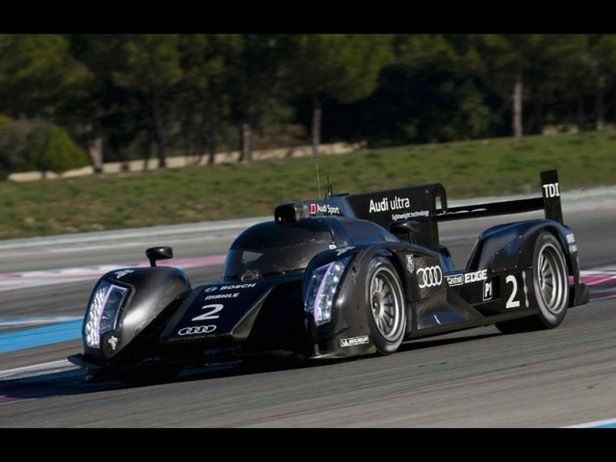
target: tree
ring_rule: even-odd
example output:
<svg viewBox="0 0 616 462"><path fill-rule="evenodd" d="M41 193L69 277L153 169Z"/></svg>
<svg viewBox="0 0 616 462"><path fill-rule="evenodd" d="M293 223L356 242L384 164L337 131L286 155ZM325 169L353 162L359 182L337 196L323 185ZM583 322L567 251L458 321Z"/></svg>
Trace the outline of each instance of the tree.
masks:
<svg viewBox="0 0 616 462"><path fill-rule="evenodd" d="M487 72L493 80L498 94L502 95L507 91L511 91L511 105L512 111L511 124L513 135L519 138L523 133L522 117L523 105L523 50L519 49L515 36L508 36L491 34L473 35L471 39L486 59Z"/></svg>
<svg viewBox="0 0 616 462"><path fill-rule="evenodd" d="M231 101L231 117L240 127L241 153L240 160L249 161L252 157L252 137L254 129L259 127L266 113L270 113L274 107L279 106L286 95L289 87L285 79L290 74L290 61L293 50L293 37L286 35L245 34L238 36L230 36L227 51L227 55L230 68L229 78L227 82Z"/></svg>
<svg viewBox="0 0 616 462"><path fill-rule="evenodd" d="M68 39L58 35L0 35L0 104L4 112L14 116L35 117L33 116L52 117L58 113L64 102L71 100L76 87L91 79L88 69L71 55Z"/></svg>
<svg viewBox="0 0 616 462"><path fill-rule="evenodd" d="M91 78L79 85L75 86L72 97L65 105L58 119L65 124L71 127L73 131L86 147L91 164L95 173L102 173L103 169L105 142L110 133L117 129L111 124L106 123L106 119L113 116L114 112L126 109L126 105L112 81L111 73L114 68L118 67L120 57L118 52L121 42L119 37L103 35L84 35L76 34L68 37L70 43L73 56L81 62L90 72Z"/></svg>
<svg viewBox="0 0 616 462"><path fill-rule="evenodd" d="M556 41L557 36L537 34L504 34L500 35L487 34L472 36L475 44L485 58L488 67L489 77L493 80L495 91L506 101L505 96L508 92L511 96L511 105L503 104L503 108L511 108L512 118L512 132L515 137L520 137L524 132L524 100L528 97L532 100L534 112L532 119L534 131L538 131L542 124L546 103L553 93L554 83L554 73L550 65L558 64L554 61L556 47L549 46Z"/></svg>
<svg viewBox="0 0 616 462"><path fill-rule="evenodd" d="M495 115L488 102L491 92L485 82L486 71L483 59L467 36L425 35L405 35L396 37L391 41L394 56L391 62L382 69L378 82L378 87L370 97L357 103L346 117L338 115L337 120L344 120L352 117L353 112L361 115L352 119L349 125L358 125L358 134L369 134L371 145L389 145L393 144L475 138L488 135Z"/></svg>
<svg viewBox="0 0 616 462"><path fill-rule="evenodd" d="M311 126L312 155L317 155L321 138L322 104L326 98L334 98L343 103L350 103L369 96L377 86L377 79L382 67L391 59L390 44L390 37L379 35L338 35L313 34L298 36L294 73L299 93L307 93L312 97L313 112Z"/></svg>
<svg viewBox="0 0 616 462"><path fill-rule="evenodd" d="M154 135L160 167L166 167L166 152L168 145L168 125L179 83L182 77L182 69L180 64L179 39L178 35L131 35L123 38L123 42L120 47L121 63L119 67L112 72L113 82L119 87L133 94L148 110L151 116L151 130Z"/></svg>
<svg viewBox="0 0 616 462"><path fill-rule="evenodd" d="M181 106L183 114L183 133L187 152L194 145L197 152L201 154L205 151L205 146L209 143L209 164L214 163L217 147L218 133L224 120L229 116L229 97L226 83L229 76L229 57L238 41L231 36L211 35L182 35L180 39L181 64L183 71L183 77L180 85L181 89Z"/></svg>
<svg viewBox="0 0 616 462"><path fill-rule="evenodd" d="M48 122L60 127L87 150L95 172L102 171L103 161L144 158L146 166L155 145L161 167L170 151L199 155L198 162L208 153L212 163L220 146L241 142L241 160L250 160L257 142L272 146L271 128L282 126L286 131L295 118L311 130L312 151L316 157L322 138L368 140L370 145L449 140L541 132L546 125L576 124L580 129L603 129L616 113L616 35L464 34L379 35L327 34L296 35L280 34L136 35L0 35L0 111L11 118L1 122L0 167L4 176L14 169L27 168L29 143L23 140L33 125Z"/></svg>
<svg viewBox="0 0 616 462"><path fill-rule="evenodd" d="M589 38L589 51L593 64L594 75L592 80L594 81L596 86L595 111L596 115L595 120L595 129L602 130L605 124L605 115L604 98L606 90L610 85L614 85L616 78L616 35L594 35Z"/></svg>
<svg viewBox="0 0 616 462"><path fill-rule="evenodd" d="M10 173L16 170L19 166L21 155L21 141L14 123L9 117L0 114L0 179L5 180Z"/></svg>

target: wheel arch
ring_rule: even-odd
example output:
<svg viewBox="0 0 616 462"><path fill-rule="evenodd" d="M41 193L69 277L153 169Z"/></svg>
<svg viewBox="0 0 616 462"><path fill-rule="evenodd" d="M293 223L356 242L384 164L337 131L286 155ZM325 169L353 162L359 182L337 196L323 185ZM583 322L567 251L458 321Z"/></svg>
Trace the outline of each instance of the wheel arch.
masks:
<svg viewBox="0 0 616 462"><path fill-rule="evenodd" d="M563 248L563 252L567 258L571 271L574 271L570 261L571 253L567 244L566 235L572 233L571 229L552 220L542 219L540 220L531 220L500 225L488 229L480 234L467 264L467 270L477 270L486 268L495 271L518 269L519 267L532 265L532 249L539 233L546 230L555 236Z"/></svg>
<svg viewBox="0 0 616 462"><path fill-rule="evenodd" d="M515 271L532 266L533 248L537 238L543 230L553 234L561 246L567 266L568 275L573 278L573 288L574 292L570 298L570 304L581 304L585 292L581 283L578 256L576 244L572 229L551 219L536 219L495 226L481 233L475 245L467 264L467 270L475 271L487 268L488 272ZM570 235L571 242L567 241Z"/></svg>
<svg viewBox="0 0 616 462"><path fill-rule="evenodd" d="M123 270L115 270L107 273L101 277L94 288L90 297L93 297L99 283L103 281L129 288L129 294L124 304L118 311L118 318L116 328L100 336L100 348L92 348L87 345L83 337L84 333L86 316L84 316L84 327L82 327L82 340L85 354L110 360L125 354L125 350L130 349L154 331L158 331L161 323L178 307L181 300L190 292L191 288L188 276L183 270L173 267L140 268L136 267ZM116 336L116 342L111 346L107 340L112 336Z"/></svg>

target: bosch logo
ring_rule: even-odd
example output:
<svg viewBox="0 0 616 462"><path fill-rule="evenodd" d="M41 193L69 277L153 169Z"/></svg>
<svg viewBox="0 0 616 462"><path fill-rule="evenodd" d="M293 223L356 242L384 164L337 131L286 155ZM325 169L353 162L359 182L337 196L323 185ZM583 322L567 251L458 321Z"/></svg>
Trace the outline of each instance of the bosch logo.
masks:
<svg viewBox="0 0 616 462"><path fill-rule="evenodd" d="M432 267L421 268L416 271L419 287L420 288L426 288L439 286L442 284L443 276L441 268L438 266L430 266Z"/></svg>
<svg viewBox="0 0 616 462"><path fill-rule="evenodd" d="M189 335L206 334L210 333L217 329L215 325L204 325L202 326L186 327L179 330L178 333L181 336Z"/></svg>

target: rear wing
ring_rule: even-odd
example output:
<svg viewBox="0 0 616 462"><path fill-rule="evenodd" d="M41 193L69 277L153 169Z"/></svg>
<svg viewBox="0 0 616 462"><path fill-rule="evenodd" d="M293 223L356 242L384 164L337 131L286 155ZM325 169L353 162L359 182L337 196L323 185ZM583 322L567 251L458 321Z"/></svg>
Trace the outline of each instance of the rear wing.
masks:
<svg viewBox="0 0 616 462"><path fill-rule="evenodd" d="M279 205L275 211L275 220L279 223L295 221L301 218L325 216L353 217L370 221L388 229L392 222L412 220L418 222L418 231L415 235L417 244L436 250L440 246L438 223L444 221L469 219L489 216L504 215L534 211L543 209L547 218L563 224L557 170L541 171L541 186L542 196L528 199L488 203L448 208L445 188L439 183L407 186L407 187L356 194L327 195L325 198Z"/></svg>
<svg viewBox="0 0 616 462"><path fill-rule="evenodd" d="M441 200L442 206L441 210L437 210L435 217L436 221L447 221L456 220L521 213L544 209L545 217L563 224L563 219L561 206L558 176L557 170L542 171L540 175L542 196L533 198L509 201L487 203L447 208L446 200Z"/></svg>

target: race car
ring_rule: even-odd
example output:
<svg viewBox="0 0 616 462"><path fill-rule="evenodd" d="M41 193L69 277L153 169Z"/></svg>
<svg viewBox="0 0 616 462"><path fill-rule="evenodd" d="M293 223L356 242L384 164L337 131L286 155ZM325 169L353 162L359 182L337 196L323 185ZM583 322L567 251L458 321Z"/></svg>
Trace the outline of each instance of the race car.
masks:
<svg viewBox="0 0 616 462"><path fill-rule="evenodd" d="M358 194L333 194L331 187L323 199L286 203L275 208L274 220L249 227L234 240L227 254L221 281L193 286L183 269L157 265L157 261L174 256L170 247L151 248L146 251L151 267L120 268L103 275L93 289L83 320L83 353L68 357L70 361L86 368L88 380L114 379L129 382L170 380L185 367L271 356L306 360L395 353L403 341L492 324L505 333L555 328L563 321L568 307L588 303L588 288L581 283L576 242L572 229L563 224L557 170L541 172L541 197L448 208L445 188L438 183ZM512 222L492 227L479 234L465 267L456 267L447 248L439 243L439 222L527 212L544 209L545 218Z"/></svg>

